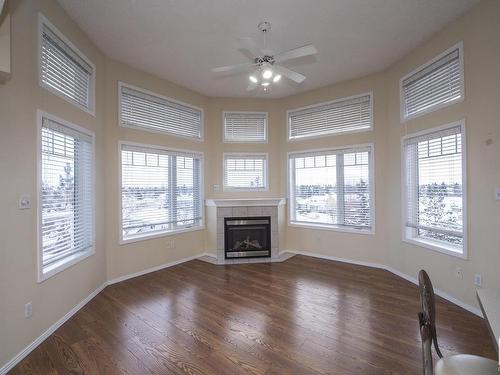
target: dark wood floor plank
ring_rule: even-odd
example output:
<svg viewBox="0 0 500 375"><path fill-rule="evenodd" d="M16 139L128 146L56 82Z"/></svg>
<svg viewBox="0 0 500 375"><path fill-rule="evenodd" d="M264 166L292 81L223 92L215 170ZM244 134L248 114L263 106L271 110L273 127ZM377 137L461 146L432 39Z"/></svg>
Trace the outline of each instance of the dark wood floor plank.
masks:
<svg viewBox="0 0 500 375"><path fill-rule="evenodd" d="M384 270L300 256L296 256L283 263L218 266L199 261L193 261L132 279L107 287L12 370L12 374L219 374L237 375L306 374L421 374L421 349L416 315L419 309L418 292L416 286ZM439 297L436 299L438 335L443 352L447 355L462 353L476 354L495 359L496 354L483 320Z"/></svg>

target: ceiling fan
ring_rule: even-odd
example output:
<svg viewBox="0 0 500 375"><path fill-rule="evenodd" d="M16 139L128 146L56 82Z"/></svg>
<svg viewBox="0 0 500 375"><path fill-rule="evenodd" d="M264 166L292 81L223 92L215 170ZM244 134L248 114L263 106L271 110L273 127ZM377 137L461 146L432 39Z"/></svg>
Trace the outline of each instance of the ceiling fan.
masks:
<svg viewBox="0 0 500 375"><path fill-rule="evenodd" d="M280 81L283 76L297 83L302 83L307 77L280 64L283 62L305 56L315 55L318 51L313 44L309 44L286 51L274 54L266 48L266 35L271 28L270 22L265 21L258 24L258 29L264 33L264 48L259 48L252 38L240 38L238 39L243 49L251 53L252 59L250 62L213 68L211 72L221 75L229 75L253 72L249 77L249 84L246 91L253 90L260 86L266 91L271 84Z"/></svg>

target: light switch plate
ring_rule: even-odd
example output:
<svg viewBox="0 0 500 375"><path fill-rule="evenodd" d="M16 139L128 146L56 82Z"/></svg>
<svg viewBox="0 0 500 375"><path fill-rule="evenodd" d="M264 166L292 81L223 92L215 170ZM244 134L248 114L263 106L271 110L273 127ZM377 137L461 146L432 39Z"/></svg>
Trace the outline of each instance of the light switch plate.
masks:
<svg viewBox="0 0 500 375"><path fill-rule="evenodd" d="M496 194L495 194L497 202L498 201L500 201L500 189L496 189Z"/></svg>
<svg viewBox="0 0 500 375"><path fill-rule="evenodd" d="M23 210L26 209L30 209L31 207L31 196L29 195L21 195L19 199L19 209Z"/></svg>
<svg viewBox="0 0 500 375"><path fill-rule="evenodd" d="M216 184L214 185L213 186L213 191L216 192L220 191L220 185Z"/></svg>

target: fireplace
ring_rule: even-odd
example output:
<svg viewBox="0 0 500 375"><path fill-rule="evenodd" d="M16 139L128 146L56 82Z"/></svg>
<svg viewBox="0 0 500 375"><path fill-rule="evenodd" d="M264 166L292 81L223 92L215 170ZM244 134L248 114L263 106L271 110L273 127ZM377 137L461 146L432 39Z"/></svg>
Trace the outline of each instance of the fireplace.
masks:
<svg viewBox="0 0 500 375"><path fill-rule="evenodd" d="M246 258L262 258L271 256L271 217L266 216L260 217L228 217L224 218L224 227L225 259Z"/></svg>

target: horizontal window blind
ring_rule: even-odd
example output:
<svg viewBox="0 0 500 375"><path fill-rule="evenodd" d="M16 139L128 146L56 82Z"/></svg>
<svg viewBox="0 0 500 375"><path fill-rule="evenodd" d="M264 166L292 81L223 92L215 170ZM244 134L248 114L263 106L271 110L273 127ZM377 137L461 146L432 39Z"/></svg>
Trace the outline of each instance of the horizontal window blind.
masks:
<svg viewBox="0 0 500 375"><path fill-rule="evenodd" d="M254 113L232 112L224 112L224 141L229 142L266 142L267 113Z"/></svg>
<svg viewBox="0 0 500 375"><path fill-rule="evenodd" d="M92 137L45 117L42 117L41 142L41 224L42 264L43 272L54 265L63 263L67 259L76 254L85 252L92 248L93 244L93 144Z"/></svg>
<svg viewBox="0 0 500 375"><path fill-rule="evenodd" d="M289 138L290 140L356 131L367 130L371 129L372 125L372 94L366 94L360 96L337 100L330 103L321 104L301 109L288 111L288 116Z"/></svg>
<svg viewBox="0 0 500 375"><path fill-rule="evenodd" d="M202 139L202 124L203 118L201 110L188 105L176 102L160 96L149 93L123 85L121 85L120 106L120 117L122 126L136 128L179 136L197 139Z"/></svg>
<svg viewBox="0 0 500 375"><path fill-rule="evenodd" d="M369 230L372 226L372 200L370 183L372 170L371 159L371 147L362 147L351 149L297 153L290 155L289 162L290 174L290 218L293 223L304 223Z"/></svg>
<svg viewBox="0 0 500 375"><path fill-rule="evenodd" d="M462 143L461 125L455 125L443 130L430 132L426 134L406 139L404 143L404 155L406 174L406 219L407 237L413 238L418 237L443 243L459 248L463 248L463 198Z"/></svg>
<svg viewBox="0 0 500 375"><path fill-rule="evenodd" d="M267 188L267 156L263 154L251 154L247 155L237 154L224 154L224 187L230 189L237 189L250 190L254 189L259 190Z"/></svg>
<svg viewBox="0 0 500 375"><path fill-rule="evenodd" d="M73 49L66 43L46 24L42 23L40 77L42 85L56 91L71 102L89 110L93 109L93 103L91 102L93 86L92 79L94 73L94 69L78 52Z"/></svg>
<svg viewBox="0 0 500 375"><path fill-rule="evenodd" d="M463 97L463 71L461 65L461 48L457 47L439 59L425 66L410 76L402 80L401 86L402 92L402 104L404 118L411 117L440 105L453 102Z"/></svg>
<svg viewBox="0 0 500 375"><path fill-rule="evenodd" d="M201 177L201 155L194 153L170 151L123 144L121 148L121 159L122 181L121 185L122 205L122 236L124 240L149 235L199 226L202 224Z"/></svg>

